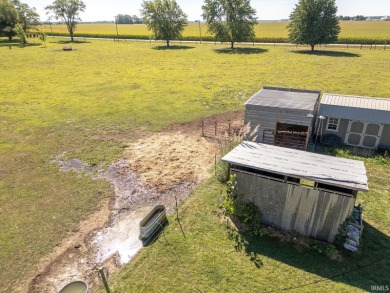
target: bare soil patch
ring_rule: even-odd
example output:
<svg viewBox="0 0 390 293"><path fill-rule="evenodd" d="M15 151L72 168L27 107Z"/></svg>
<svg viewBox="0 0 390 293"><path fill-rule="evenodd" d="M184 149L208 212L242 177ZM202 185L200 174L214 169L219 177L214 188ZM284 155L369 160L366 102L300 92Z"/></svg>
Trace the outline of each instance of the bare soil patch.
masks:
<svg viewBox="0 0 390 293"><path fill-rule="evenodd" d="M54 160L62 171L80 172L81 176L91 176L97 180L105 179L111 184L113 191L112 197L103 201L100 209L90 216L80 224L80 230L63 241L52 252L42 259L37 268L38 274L23 282L16 292L57 292L70 281L83 280L89 285L91 292L98 284L97 272L98 268L104 266L111 272L116 270L129 260L142 248L142 244L138 238L138 226L143 217L157 204L165 205L168 212L172 212L176 201L181 202L189 195L198 182L208 177L215 160L215 156L220 153L220 144L216 141L206 139L201 136L201 121L196 121L179 125L172 126L162 132L145 137L129 145L124 154L125 158L114 163L105 170L90 169L82 162L76 159L62 161L60 156ZM243 121L243 111L211 117L208 121Z"/></svg>

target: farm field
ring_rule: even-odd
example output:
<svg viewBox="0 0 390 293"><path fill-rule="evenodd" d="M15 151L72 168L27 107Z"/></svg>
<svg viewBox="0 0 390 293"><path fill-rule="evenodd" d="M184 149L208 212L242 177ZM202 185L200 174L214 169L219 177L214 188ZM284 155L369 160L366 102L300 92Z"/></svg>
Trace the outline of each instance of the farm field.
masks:
<svg viewBox="0 0 390 293"><path fill-rule="evenodd" d="M167 49L160 43L97 41L83 41L70 44L66 41L49 38L46 49L37 41L32 40L26 47L0 40L0 93L0 239L0 278L3 292L12 292L20 280L30 277L40 259L54 248L62 239L79 231L78 223L95 210L112 195L111 187L104 181L72 173L61 172L51 161L62 154L64 158L78 158L92 165L106 166L123 156L123 151L129 144L174 124L192 121L220 113L243 109L243 103L263 86L268 85L321 90L325 92L383 97L390 97L389 50L334 49L311 54L305 53L306 47L277 47L269 46L242 48L232 51L221 45L178 46ZM228 288L242 273L260 290L275 290L291 286L288 272L296 275L297 283L303 284L318 277L326 279L337 273L338 264L309 253L307 262L291 245L275 243L275 248L259 251L264 257L264 270L256 270L246 257L234 251L232 242L228 240L223 226L215 215L220 185L211 179L202 185L183 207L183 223L188 236L187 241L180 239L174 220L167 231L167 238L176 243L185 259L186 265L191 264L191 273L206 291L215 292ZM338 279L317 285L324 291L337 285L342 290L366 290L370 281L376 283L385 281L383 273L389 270L389 234L390 220L387 212L390 207L389 196L388 160L373 159L367 161L370 177L370 194L359 196L365 205L365 219L372 228L368 227L364 243L369 243L357 257L343 264L341 271L348 270L355 264L360 264L358 257L365 257L364 265L381 257L384 261L377 264L378 273L365 280L364 276L371 267ZM159 243L143 251L115 279L115 292L132 291L154 292L162 288L163 292L177 292L189 286L181 274L178 281L164 287L178 269L168 265L175 261L167 245ZM156 262L163 265L154 275L149 274ZM74 50L66 53L61 49L71 44ZM226 259L234 270L230 273L226 271ZM230 290L240 289L241 281ZM275 259L276 250L280 250L281 256ZM150 282L148 286L160 287L142 287L143 282ZM265 239L269 248L274 241ZM269 284L270 275L277 280ZM198 212L191 207L204 207ZM293 260L300 263L294 268ZM294 258L288 256L293 251Z"/></svg>
<svg viewBox="0 0 390 293"><path fill-rule="evenodd" d="M340 38L345 39L369 39L388 40L390 43L390 22L380 21L340 21L341 29ZM289 22L261 22L255 26L256 37L265 39L270 38L279 39L283 39L287 38L288 34L287 26ZM100 34L105 35L116 35L116 30L114 22L113 24L79 24L76 33ZM141 35L150 36L151 32L147 30L146 25L140 24L136 24L132 25L118 25L118 31L119 35ZM183 33L183 37L199 37L199 28L198 23L190 23ZM66 26L64 25L52 25L53 32L62 33L67 33ZM207 26L203 23L201 26L201 33L204 38L206 36L211 37L207 30ZM41 27L42 31L50 32L51 30L49 24Z"/></svg>

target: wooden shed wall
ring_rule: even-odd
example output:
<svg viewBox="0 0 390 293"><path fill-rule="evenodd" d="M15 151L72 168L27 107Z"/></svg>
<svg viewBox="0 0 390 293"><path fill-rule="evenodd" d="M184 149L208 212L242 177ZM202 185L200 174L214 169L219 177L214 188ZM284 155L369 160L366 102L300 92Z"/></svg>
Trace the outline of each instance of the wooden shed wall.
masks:
<svg viewBox="0 0 390 293"><path fill-rule="evenodd" d="M247 103L245 110L245 124L250 123L251 129L251 133L258 125L258 129L256 142L263 142L263 130L276 130L277 122L295 125L308 126L311 132L312 119L307 117L307 114L312 113L307 110L287 109L283 109L270 107L266 107L257 105L248 105Z"/></svg>
<svg viewBox="0 0 390 293"><path fill-rule="evenodd" d="M261 143L263 140L263 132L265 129L270 130L276 130L276 110L275 108L255 106L253 105L246 105L245 114L245 124L246 126L249 122L251 127L250 132L252 132L257 126L258 128L257 137L255 141Z"/></svg>
<svg viewBox="0 0 390 293"><path fill-rule="evenodd" d="M253 202L258 208L262 215L261 221L266 224L288 232L296 231L302 235L311 237L329 242L333 242L339 227L352 212L355 202L355 198L296 185L277 181L242 172L238 170L232 169L232 173L237 175L238 188L242 194L241 202Z"/></svg>

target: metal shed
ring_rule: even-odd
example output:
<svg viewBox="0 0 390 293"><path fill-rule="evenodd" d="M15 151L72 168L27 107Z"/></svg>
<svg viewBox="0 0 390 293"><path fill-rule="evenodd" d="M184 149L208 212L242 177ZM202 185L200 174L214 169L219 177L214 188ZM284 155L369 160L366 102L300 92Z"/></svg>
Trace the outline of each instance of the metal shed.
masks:
<svg viewBox="0 0 390 293"><path fill-rule="evenodd" d="M322 97L319 109L319 114L325 118L318 126L317 132L325 139L332 136L337 138L342 143L348 145L372 149L382 148L386 149L390 149L390 99L351 96L325 93Z"/></svg>
<svg viewBox="0 0 390 293"><path fill-rule="evenodd" d="M230 164L230 173L236 175L241 201L255 203L262 215L261 222L289 232L296 231L300 234L329 242L333 242L339 227L352 212L358 191L368 191L366 171L363 162L354 160L334 157L259 143L244 141L220 160Z"/></svg>
<svg viewBox="0 0 390 293"><path fill-rule="evenodd" d="M318 103L320 91L303 90L286 88L265 87L250 98L245 104L245 124L249 123L251 127L251 131L258 129L255 141L260 142L305 150L307 145L308 140L313 128L314 117L318 108Z"/></svg>

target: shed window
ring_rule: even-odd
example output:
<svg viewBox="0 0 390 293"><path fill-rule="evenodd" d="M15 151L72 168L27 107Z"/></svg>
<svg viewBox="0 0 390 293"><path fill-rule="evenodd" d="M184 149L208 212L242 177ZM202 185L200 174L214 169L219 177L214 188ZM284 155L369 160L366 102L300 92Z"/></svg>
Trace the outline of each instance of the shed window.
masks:
<svg viewBox="0 0 390 293"><path fill-rule="evenodd" d="M338 131L339 122L339 118L335 118L331 117L328 119L327 130L334 131Z"/></svg>

